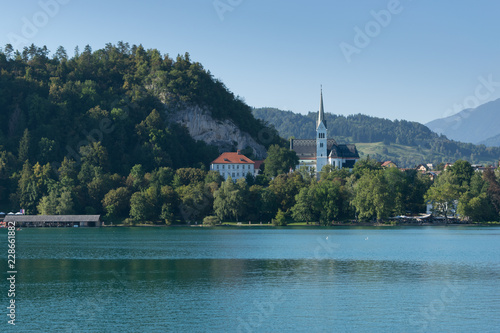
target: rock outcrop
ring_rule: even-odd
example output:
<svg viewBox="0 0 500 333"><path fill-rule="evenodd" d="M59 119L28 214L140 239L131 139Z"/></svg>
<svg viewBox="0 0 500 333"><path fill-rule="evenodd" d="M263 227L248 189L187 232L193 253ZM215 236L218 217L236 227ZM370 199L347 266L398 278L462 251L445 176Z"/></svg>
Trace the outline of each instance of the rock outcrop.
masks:
<svg viewBox="0 0 500 333"><path fill-rule="evenodd" d="M212 117L210 111L204 108L197 106L191 106L187 107L179 108L175 111L167 111L169 121L175 122L185 126L193 138L197 140L201 140L208 144L213 145L218 147L220 152L234 151L234 149L245 149L248 147L252 148L254 155L259 159L263 159L266 155L266 151L265 147L257 142L246 132L241 131L231 120L219 120Z"/></svg>

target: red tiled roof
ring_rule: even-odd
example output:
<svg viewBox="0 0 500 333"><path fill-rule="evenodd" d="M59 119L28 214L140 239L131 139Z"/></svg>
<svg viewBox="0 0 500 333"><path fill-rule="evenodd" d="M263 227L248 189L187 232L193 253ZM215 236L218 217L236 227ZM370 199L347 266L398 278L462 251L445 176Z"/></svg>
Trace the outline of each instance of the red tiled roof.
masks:
<svg viewBox="0 0 500 333"><path fill-rule="evenodd" d="M391 161L385 161L384 164L383 162L381 166L384 167L394 162Z"/></svg>
<svg viewBox="0 0 500 333"><path fill-rule="evenodd" d="M257 160L259 161L254 161L255 165L254 163L254 167L256 170L261 168L259 167L263 164L264 160Z"/></svg>
<svg viewBox="0 0 500 333"><path fill-rule="evenodd" d="M255 162L251 160L247 157L245 155L239 154L236 152L227 152L222 154L210 164L254 164Z"/></svg>

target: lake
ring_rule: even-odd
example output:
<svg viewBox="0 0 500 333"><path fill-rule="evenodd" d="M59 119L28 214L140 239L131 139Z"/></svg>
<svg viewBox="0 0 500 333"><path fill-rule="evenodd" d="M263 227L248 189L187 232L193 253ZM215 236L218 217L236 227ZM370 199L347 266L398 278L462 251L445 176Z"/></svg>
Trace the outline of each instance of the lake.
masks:
<svg viewBox="0 0 500 333"><path fill-rule="evenodd" d="M215 331L234 332L499 332L500 321L500 227L443 227L358 227L277 229L273 228L108 228L24 229L16 233L16 332L207 332ZM1 293L2 308L6 314L8 284L4 283ZM2 261L6 276L7 248L4 241ZM2 332L10 329L5 314ZM2 239L6 240L6 230L1 230Z"/></svg>

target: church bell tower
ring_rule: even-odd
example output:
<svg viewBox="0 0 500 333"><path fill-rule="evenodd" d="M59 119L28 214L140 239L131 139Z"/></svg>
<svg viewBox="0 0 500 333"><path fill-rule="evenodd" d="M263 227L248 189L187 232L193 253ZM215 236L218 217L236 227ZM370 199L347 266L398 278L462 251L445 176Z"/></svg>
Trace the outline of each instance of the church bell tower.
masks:
<svg viewBox="0 0 500 333"><path fill-rule="evenodd" d="M327 124L324 113L323 102L322 89L321 87L320 98L320 103L318 115L316 133L317 131L316 138L316 144L317 148L316 159L316 172L320 172L324 165L328 164L327 149Z"/></svg>

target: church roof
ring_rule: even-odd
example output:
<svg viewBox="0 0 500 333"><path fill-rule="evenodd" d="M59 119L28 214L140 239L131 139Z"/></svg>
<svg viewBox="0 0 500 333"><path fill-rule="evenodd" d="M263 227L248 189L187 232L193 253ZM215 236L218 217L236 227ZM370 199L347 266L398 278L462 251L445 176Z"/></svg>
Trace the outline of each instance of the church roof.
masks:
<svg viewBox="0 0 500 333"><path fill-rule="evenodd" d="M315 158L316 156L316 140L314 139L291 139L290 144L290 149L295 151L299 159L310 158Z"/></svg>
<svg viewBox="0 0 500 333"><path fill-rule="evenodd" d="M317 151L316 139L291 139L290 149L295 151L299 159L310 158L315 158ZM333 139L327 139L327 148L336 145L336 141Z"/></svg>
<svg viewBox="0 0 500 333"><path fill-rule="evenodd" d="M329 154L329 157L334 158L359 158L359 154L354 144L343 144L339 145L335 145L331 147L331 150Z"/></svg>
<svg viewBox="0 0 500 333"><path fill-rule="evenodd" d="M316 158L317 148L315 139L291 139L290 144L290 149L295 151L299 159L311 159ZM334 139L327 139L327 153L329 157L334 158L359 158L359 154L354 144L337 144Z"/></svg>

